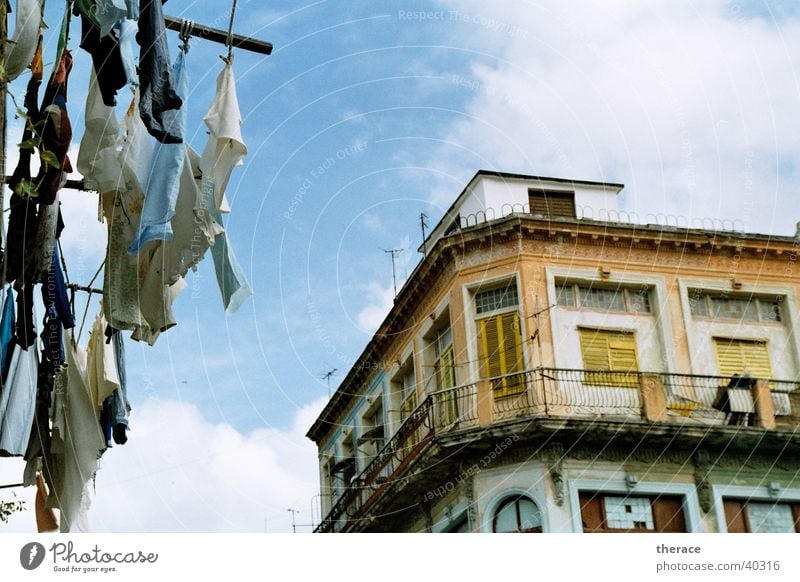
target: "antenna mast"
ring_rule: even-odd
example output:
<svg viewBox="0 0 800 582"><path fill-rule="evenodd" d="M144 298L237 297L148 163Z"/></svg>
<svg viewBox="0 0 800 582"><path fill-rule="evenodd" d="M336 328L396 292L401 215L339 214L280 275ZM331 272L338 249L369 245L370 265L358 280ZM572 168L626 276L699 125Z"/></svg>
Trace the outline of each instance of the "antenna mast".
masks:
<svg viewBox="0 0 800 582"><path fill-rule="evenodd" d="M389 250L384 250L384 252L391 255L392 265L392 270L394 290L394 296L396 299L397 293L396 267L396 256L403 252L403 249L387 249Z"/></svg>

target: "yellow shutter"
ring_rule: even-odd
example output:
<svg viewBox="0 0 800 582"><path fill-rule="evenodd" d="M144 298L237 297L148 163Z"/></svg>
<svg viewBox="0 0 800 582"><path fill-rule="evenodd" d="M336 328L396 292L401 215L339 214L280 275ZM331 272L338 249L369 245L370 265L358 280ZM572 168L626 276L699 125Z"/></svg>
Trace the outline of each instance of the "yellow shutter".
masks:
<svg viewBox="0 0 800 582"><path fill-rule="evenodd" d="M613 372L638 372L638 362L635 337L635 333L595 329L579 329L579 335L582 357L585 370L599 370ZM585 375L585 383L599 385L632 386L638 385L637 375L631 374L590 373Z"/></svg>
<svg viewBox="0 0 800 582"><path fill-rule="evenodd" d="M723 338L714 338L720 376L730 376L747 371L751 377L768 379L772 377L772 372L767 343L759 341L736 340Z"/></svg>
<svg viewBox="0 0 800 582"><path fill-rule="evenodd" d="M455 386L454 363L453 351L452 347L446 350L439 359L439 363L437 387L440 391Z"/></svg>
<svg viewBox="0 0 800 582"><path fill-rule="evenodd" d="M520 327L518 313L514 312L478 320L479 344L481 354L480 373L482 378L491 378L504 377L493 381L494 396L502 396L524 392L524 380L523 375L508 377L506 375L524 371L522 353Z"/></svg>

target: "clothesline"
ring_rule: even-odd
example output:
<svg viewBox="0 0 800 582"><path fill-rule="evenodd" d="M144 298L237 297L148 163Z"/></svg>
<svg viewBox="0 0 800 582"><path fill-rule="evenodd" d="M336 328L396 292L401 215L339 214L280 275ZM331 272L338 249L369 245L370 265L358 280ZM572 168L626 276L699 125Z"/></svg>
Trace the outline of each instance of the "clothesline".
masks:
<svg viewBox="0 0 800 582"><path fill-rule="evenodd" d="M174 31L181 32L185 30L185 26L189 24L189 35L225 45L228 45L228 32L184 19L179 19L165 15L164 18L166 28ZM259 54L270 55L273 49L273 45L268 42L236 34L231 34L231 44L233 48L249 51Z"/></svg>

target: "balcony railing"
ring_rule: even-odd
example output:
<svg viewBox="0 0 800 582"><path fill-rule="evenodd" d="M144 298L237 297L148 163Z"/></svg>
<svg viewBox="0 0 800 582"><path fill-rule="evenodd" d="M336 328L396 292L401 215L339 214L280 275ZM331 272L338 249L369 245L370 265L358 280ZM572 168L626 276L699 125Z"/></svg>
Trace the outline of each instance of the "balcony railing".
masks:
<svg viewBox="0 0 800 582"><path fill-rule="evenodd" d="M800 381L733 379L728 377L636 372L622 372L545 368L538 369L483 380L430 394L403 422L395 434L345 490L315 532L341 531L364 517L369 509L393 483L401 479L434 438L481 426L523 418L552 417L624 419L637 421L715 425L733 424L766 428L796 428L800 423Z"/></svg>

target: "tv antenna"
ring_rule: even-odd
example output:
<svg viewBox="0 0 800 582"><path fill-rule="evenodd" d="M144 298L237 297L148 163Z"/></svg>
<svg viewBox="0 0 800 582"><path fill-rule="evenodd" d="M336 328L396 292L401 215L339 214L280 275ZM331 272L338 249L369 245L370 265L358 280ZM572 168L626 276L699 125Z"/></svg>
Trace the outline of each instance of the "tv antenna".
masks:
<svg viewBox="0 0 800 582"><path fill-rule="evenodd" d="M323 374L321 378L321 379L326 380L328 389L328 390L329 399L331 395L330 386L330 384L331 378L335 375L338 370L337 368L334 368L329 371L324 373Z"/></svg>
<svg viewBox="0 0 800 582"><path fill-rule="evenodd" d="M427 257L426 238L426 228L428 225L427 220L427 216L424 212L420 214L420 222L422 234L423 246L423 255Z"/></svg>
<svg viewBox="0 0 800 582"><path fill-rule="evenodd" d="M397 293L396 265L396 258L399 254L403 252L403 249L387 249L389 250L384 250L384 252L391 255L392 265L392 269L394 292L394 296L396 299Z"/></svg>
<svg viewBox="0 0 800 582"><path fill-rule="evenodd" d="M286 510L292 514L292 523L293 533L296 533L296 514L301 513L299 512L301 511L290 508Z"/></svg>

